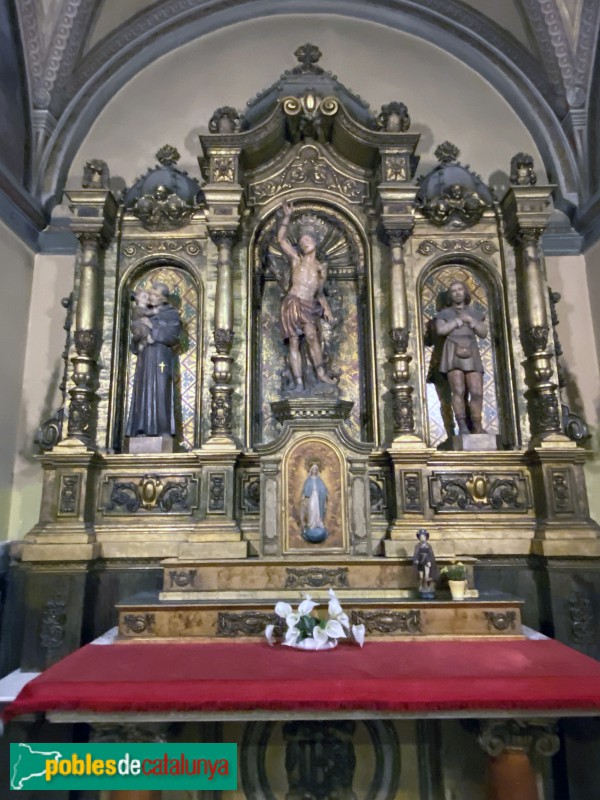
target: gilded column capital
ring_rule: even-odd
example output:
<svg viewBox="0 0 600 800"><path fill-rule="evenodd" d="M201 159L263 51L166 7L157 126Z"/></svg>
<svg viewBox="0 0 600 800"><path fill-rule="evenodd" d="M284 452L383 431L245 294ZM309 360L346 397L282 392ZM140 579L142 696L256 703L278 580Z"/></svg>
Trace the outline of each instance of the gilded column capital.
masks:
<svg viewBox="0 0 600 800"><path fill-rule="evenodd" d="M412 233L415 223L415 212L416 208L415 199L419 187L401 183L393 184L384 183L377 186L376 199L379 206L380 232L381 237L385 243L391 245L390 237L395 240L401 239L403 244Z"/></svg>
<svg viewBox="0 0 600 800"><path fill-rule="evenodd" d="M384 243L389 247L403 246L410 237L414 228L414 220L412 225L409 227L386 227L384 222L382 228L381 237Z"/></svg>
<svg viewBox="0 0 600 800"><path fill-rule="evenodd" d="M231 249L233 246L238 235L238 230L229 229L223 230L209 228L209 234L212 241L218 247L225 246Z"/></svg>
<svg viewBox="0 0 600 800"><path fill-rule="evenodd" d="M534 753L546 757L550 757L556 754L560 747L560 740L556 730L556 724L553 720L537 719L503 719L497 720L479 720L479 730L478 743L488 756L497 757L507 751L519 751L529 755Z"/></svg>
<svg viewBox="0 0 600 800"><path fill-rule="evenodd" d="M119 206L111 191L107 189L87 188L65 192L69 202L69 206L73 216L71 220L71 229L82 245L96 243L96 247L103 248L112 240Z"/></svg>
<svg viewBox="0 0 600 800"><path fill-rule="evenodd" d="M555 186L551 185L540 186L532 184L528 185L513 185L508 190L500 204L502 215L504 219L507 238L516 246L530 244L536 244L548 223L553 211L552 196Z"/></svg>

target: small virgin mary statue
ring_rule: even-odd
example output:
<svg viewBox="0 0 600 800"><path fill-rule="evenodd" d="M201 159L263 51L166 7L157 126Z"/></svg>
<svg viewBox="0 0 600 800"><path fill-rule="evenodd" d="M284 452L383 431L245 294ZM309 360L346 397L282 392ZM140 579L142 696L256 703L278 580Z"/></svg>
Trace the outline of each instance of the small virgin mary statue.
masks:
<svg viewBox="0 0 600 800"><path fill-rule="evenodd" d="M303 486L301 506L301 525L303 538L309 543L321 543L327 538L328 532L324 523L328 498L328 489L319 474L319 468L317 464L312 464Z"/></svg>

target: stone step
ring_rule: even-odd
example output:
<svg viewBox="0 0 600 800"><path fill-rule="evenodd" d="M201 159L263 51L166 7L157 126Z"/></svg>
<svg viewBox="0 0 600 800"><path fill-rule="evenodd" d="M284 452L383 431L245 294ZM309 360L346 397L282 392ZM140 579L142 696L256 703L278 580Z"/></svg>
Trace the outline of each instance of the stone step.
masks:
<svg viewBox="0 0 600 800"><path fill-rule="evenodd" d="M458 639L475 637L494 638L505 636L522 638L521 600L498 594L467 598L463 601L452 601L447 593L439 592L435 600L421 600L414 597L398 597L380 596L362 597L350 592L338 595L353 624L364 623L368 637L425 637ZM119 620L119 635L122 640L146 640L209 637L229 638L253 636L262 636L266 625L280 620L274 613L274 599L265 597L259 598L207 595L202 600L188 601L161 601L157 594L146 593L129 599L117 605ZM326 617L327 593L316 593L314 598L320 602L322 615Z"/></svg>
<svg viewBox="0 0 600 800"><path fill-rule="evenodd" d="M162 599L179 599L184 596L199 597L198 593L213 592L249 592L268 591L277 592L280 600L286 591L309 592L331 588L336 591L365 589L372 593L387 589L395 591L414 588L417 582L410 559L392 559L380 557L342 560L338 557L330 562L323 558L303 559L300 563L288 560L249 559L239 560L199 561L176 559L163 560L163 584ZM470 572L475 559L463 559ZM441 560L437 562L440 568L453 559Z"/></svg>

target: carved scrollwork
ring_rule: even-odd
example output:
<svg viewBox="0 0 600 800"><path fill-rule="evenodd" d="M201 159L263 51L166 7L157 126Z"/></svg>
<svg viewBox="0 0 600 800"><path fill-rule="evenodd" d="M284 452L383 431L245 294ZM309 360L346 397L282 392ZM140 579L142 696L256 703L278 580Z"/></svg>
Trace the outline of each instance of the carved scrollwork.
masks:
<svg viewBox="0 0 600 800"><path fill-rule="evenodd" d="M595 639L595 630L593 608L592 602L589 596L579 591L575 591L571 596L568 601L570 624L570 636L571 640L575 646L580 647L592 644Z"/></svg>
<svg viewBox="0 0 600 800"><path fill-rule="evenodd" d="M62 475L60 485L58 510L60 515L72 515L77 513L81 480L80 475Z"/></svg>
<svg viewBox="0 0 600 800"><path fill-rule="evenodd" d="M554 723L540 720L512 720L480 720L480 733L478 740L481 747L490 757L497 757L503 753L505 749L518 750L528 753L536 752L540 755L549 757L558 752L560 745L560 740L556 732L556 727Z"/></svg>
<svg viewBox="0 0 600 800"><path fill-rule="evenodd" d="M352 620L352 624L364 624L367 633L395 634L399 633L412 634L418 634L422 633L422 625L421 614L419 610L409 610L405 612L395 611L368 611L356 610L351 613Z"/></svg>
<svg viewBox="0 0 600 800"><path fill-rule="evenodd" d="M145 613L143 614L126 614L123 618L123 623L124 627L133 633L138 635L147 632L151 632L155 622L155 614Z"/></svg>
<svg viewBox="0 0 600 800"><path fill-rule="evenodd" d="M188 256L195 257L201 253L201 248L197 241L184 241L174 239L156 242L131 242L124 246L122 252L123 256L130 258L138 255L185 252Z"/></svg>
<svg viewBox="0 0 600 800"><path fill-rule="evenodd" d="M265 628L269 624L273 624L277 625L281 623L280 619L277 615L264 612L247 611L249 612L219 612L217 620L217 636L222 637L253 636L257 636L264 635Z"/></svg>
<svg viewBox="0 0 600 800"><path fill-rule="evenodd" d="M209 480L209 488L208 511L219 512L224 511L225 505L225 476L221 475L211 474Z"/></svg>
<svg viewBox="0 0 600 800"><path fill-rule="evenodd" d="M344 174L322 156L316 145L308 144L301 148L297 156L277 175L267 180L258 182L251 187L251 195L257 203L263 203L272 197L282 192L298 186L313 186L333 191L341 194L349 201L355 203L362 202L367 195L367 184L349 175Z"/></svg>
<svg viewBox="0 0 600 800"><path fill-rule="evenodd" d="M513 473L497 475L485 472L471 473L438 474L429 478L431 503L436 512L453 511L486 512L513 512L522 511L530 507L529 494L525 477L519 473Z"/></svg>
<svg viewBox="0 0 600 800"><path fill-rule="evenodd" d="M551 470L552 480L552 484L553 502L556 512L561 513L573 513L573 500L571 494L571 490L568 471L563 470Z"/></svg>
<svg viewBox="0 0 600 800"><path fill-rule="evenodd" d="M210 390L211 396L211 431L212 435L231 435L233 418L232 407L232 398L233 388L226 386L212 386Z"/></svg>
<svg viewBox="0 0 600 800"><path fill-rule="evenodd" d="M114 482L112 489L109 502L106 507L106 511L112 511L118 508L123 508L130 513L136 513L141 506L141 501L138 496L137 485L131 482Z"/></svg>
<svg viewBox="0 0 600 800"><path fill-rule="evenodd" d="M488 626L488 630L496 630L502 632L509 630L515 630L516 624L516 612L512 611L502 612L488 612L484 612L484 616L487 621Z"/></svg>
<svg viewBox="0 0 600 800"><path fill-rule="evenodd" d="M191 509L190 498L190 488L197 483L186 476L175 479L167 480L156 475L145 475L138 482L108 478L108 500L105 506L105 511L134 514L142 510L146 512L160 512L167 513L175 511L179 513L189 513Z"/></svg>
<svg viewBox="0 0 600 800"><path fill-rule="evenodd" d="M88 433L92 430L94 418L94 404L92 400L85 397L74 396L71 400L69 408L69 423L68 427L70 436L76 436L80 434L87 438Z"/></svg>
<svg viewBox="0 0 600 800"><path fill-rule="evenodd" d="M422 511L421 487L421 482L419 473L404 473L403 478L404 510L411 512L418 512Z"/></svg>
<svg viewBox="0 0 600 800"><path fill-rule="evenodd" d="M535 394L530 398L530 420L532 429L534 433L539 434L561 431L561 419L558 399L554 388L550 388L543 390L537 390Z"/></svg>
<svg viewBox="0 0 600 800"><path fill-rule="evenodd" d="M414 414L412 398L412 388L405 386L396 386L392 388L393 398L392 407L395 431L399 433L410 433L414 432Z"/></svg>
<svg viewBox="0 0 600 800"><path fill-rule="evenodd" d="M40 647L50 650L56 649L62 645L66 636L67 608L65 599L57 595L47 601L42 611L39 638Z"/></svg>
<svg viewBox="0 0 600 800"><path fill-rule="evenodd" d="M286 574L285 589L317 588L330 587L336 589L349 588L349 571L347 567L331 568L330 569L324 568L312 567L310 568L286 568Z"/></svg>
<svg viewBox="0 0 600 800"><path fill-rule="evenodd" d="M185 588L194 584L194 580L197 574L197 569L189 569L187 570L170 570L169 572L170 588Z"/></svg>
<svg viewBox="0 0 600 800"><path fill-rule="evenodd" d="M452 252L471 252L480 249L485 255L491 255L496 252L498 248L492 240L486 239L445 239L441 241L435 240L424 240L418 245L417 252L423 255L429 255L436 251L447 253Z"/></svg>

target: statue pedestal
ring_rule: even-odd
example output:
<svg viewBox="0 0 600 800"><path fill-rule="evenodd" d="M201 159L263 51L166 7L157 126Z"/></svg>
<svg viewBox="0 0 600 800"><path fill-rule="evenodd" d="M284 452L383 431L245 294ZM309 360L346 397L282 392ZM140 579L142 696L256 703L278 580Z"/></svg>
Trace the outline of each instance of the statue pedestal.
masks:
<svg viewBox="0 0 600 800"><path fill-rule="evenodd" d="M147 454L154 453L173 453L174 438L170 435L163 435L161 436L140 436L129 438L128 451L131 455L141 453Z"/></svg>
<svg viewBox="0 0 600 800"><path fill-rule="evenodd" d="M488 433L480 434L463 434L452 436L452 451L494 451L502 449L501 441L499 435Z"/></svg>

